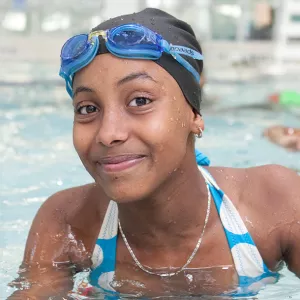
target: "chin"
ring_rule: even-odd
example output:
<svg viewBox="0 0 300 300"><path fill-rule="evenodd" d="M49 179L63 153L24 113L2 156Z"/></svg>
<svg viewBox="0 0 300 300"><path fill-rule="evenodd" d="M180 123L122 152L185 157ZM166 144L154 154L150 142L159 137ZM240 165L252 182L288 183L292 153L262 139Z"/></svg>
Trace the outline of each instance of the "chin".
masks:
<svg viewBox="0 0 300 300"><path fill-rule="evenodd" d="M102 189L105 194L109 199L113 200L118 203L128 203L138 201L145 198L151 194L152 189L149 180L146 181L138 178L129 178L124 177L120 176L115 176L108 178L101 178L98 176L94 177L96 182Z"/></svg>
<svg viewBox="0 0 300 300"><path fill-rule="evenodd" d="M157 174L151 170L151 167L149 167L145 164L141 164L141 165L134 167L118 172L105 172L101 169L96 169L93 176L97 184L101 186L104 192L108 198L117 202L118 203L128 203L138 201L147 198L155 191L157 187L155 183L157 178Z"/></svg>
<svg viewBox="0 0 300 300"><path fill-rule="evenodd" d="M115 188L105 186L107 187L103 187L104 192L107 196L110 199L120 204L123 203L131 203L139 201L146 198L149 194L147 192L137 188L135 185L135 187L129 186L115 187Z"/></svg>

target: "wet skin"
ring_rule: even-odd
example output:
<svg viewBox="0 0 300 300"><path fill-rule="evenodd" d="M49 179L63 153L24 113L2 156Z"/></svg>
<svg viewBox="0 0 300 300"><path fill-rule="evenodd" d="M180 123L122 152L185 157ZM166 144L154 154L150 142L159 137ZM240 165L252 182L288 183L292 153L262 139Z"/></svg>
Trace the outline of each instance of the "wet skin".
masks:
<svg viewBox="0 0 300 300"><path fill-rule="evenodd" d="M10 299L23 299L27 297L42 299L54 295L58 297L65 296L72 287L72 275L91 266L91 255L109 202L112 198L118 203L120 221L132 249L142 264L157 270L163 268L166 272L172 267L181 267L192 253L202 230L206 213L208 196L204 180L197 167L194 155L194 137L204 125L202 118L190 108L175 80L163 69L151 61L124 60L106 54L96 57L92 63L76 74L74 85L74 146L84 166L94 179L95 183L62 191L52 196L43 204L34 220L29 234L19 281L27 280L33 284L30 289L16 292ZM292 272L300 277L300 177L294 172L276 164L245 169L214 167L207 168L220 187L230 198L240 214L267 266L275 272L284 260ZM162 280L157 276L149 275L137 268L119 234L118 238L116 273L113 285L117 291L128 293L139 293L148 296L176 294L195 295L205 294L214 295L234 289L237 283L237 276L224 231L213 202L210 216L200 249L186 271L167 280Z"/></svg>

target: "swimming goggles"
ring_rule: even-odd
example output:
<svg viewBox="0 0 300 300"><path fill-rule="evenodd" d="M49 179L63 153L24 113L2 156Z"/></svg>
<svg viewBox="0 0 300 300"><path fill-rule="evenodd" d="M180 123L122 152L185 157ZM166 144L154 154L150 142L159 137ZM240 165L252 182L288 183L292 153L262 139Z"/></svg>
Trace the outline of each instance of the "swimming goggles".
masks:
<svg viewBox="0 0 300 300"><path fill-rule="evenodd" d="M89 34L80 34L68 39L61 49L61 65L59 74L66 82L66 89L71 98L73 95L72 86L74 74L81 69L89 64L94 58L98 51L100 42L98 37L100 36L104 39L107 50L114 55L121 58L137 59L156 60L160 58L163 52L171 55L184 67L190 72L199 83L200 75L182 55L185 55L197 60L203 60L203 55L192 49L182 46L169 44L162 36L151 30L139 24L125 24L111 29L92 32Z"/></svg>

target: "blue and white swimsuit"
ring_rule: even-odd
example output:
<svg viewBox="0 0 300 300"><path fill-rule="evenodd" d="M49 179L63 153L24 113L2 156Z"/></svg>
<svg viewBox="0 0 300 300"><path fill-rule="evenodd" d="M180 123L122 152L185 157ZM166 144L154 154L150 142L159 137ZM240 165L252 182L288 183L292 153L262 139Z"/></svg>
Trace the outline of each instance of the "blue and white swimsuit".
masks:
<svg viewBox="0 0 300 300"><path fill-rule="evenodd" d="M229 198L219 187L207 170L200 166L198 167L208 186L216 207L226 235L233 259L239 282L237 289L232 293L225 295L236 297L255 296L266 284L275 283L279 280L279 274L270 271L265 264L253 240L248 231L237 210ZM92 260L93 264L90 276L90 284L107 294L107 299L119 299L118 293L109 285L114 279L116 264L116 253L118 230L118 207L116 202L110 201L94 250ZM202 156L198 152L197 162L205 165L209 164L209 160Z"/></svg>

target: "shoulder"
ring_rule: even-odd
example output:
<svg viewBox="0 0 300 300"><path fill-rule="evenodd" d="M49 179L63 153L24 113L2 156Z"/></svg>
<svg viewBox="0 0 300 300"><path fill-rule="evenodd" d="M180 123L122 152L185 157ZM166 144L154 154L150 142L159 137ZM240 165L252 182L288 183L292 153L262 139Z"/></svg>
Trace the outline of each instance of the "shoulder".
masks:
<svg viewBox="0 0 300 300"><path fill-rule="evenodd" d="M247 169L248 179L244 185L245 189L244 198L246 202L250 193L255 193L257 199L251 199L251 201L255 202L257 208L267 208L264 212L266 214L273 214L275 220L280 221L282 226L284 223L284 219L292 216L295 212L300 213L300 176L294 171L288 168L278 165L266 165Z"/></svg>
<svg viewBox="0 0 300 300"><path fill-rule="evenodd" d="M72 210L77 208L91 197L95 188L95 184L86 184L88 185L79 186L59 191L50 196L41 206L38 213L49 214L50 212L63 210L67 214Z"/></svg>
<svg viewBox="0 0 300 300"><path fill-rule="evenodd" d="M57 192L49 197L41 206L37 214L33 223L33 226L39 226L42 224L46 224L50 222L52 230L55 231L67 225L72 225L77 217L78 221L84 221L85 217L91 213L96 214L101 211L101 206L106 206L106 197L100 187L95 184L88 184L86 185L74 187Z"/></svg>
<svg viewBox="0 0 300 300"><path fill-rule="evenodd" d="M104 211L100 207L106 202L105 198L101 196L102 189L94 184L89 184L82 186L76 187L60 191L52 195L42 204L33 221L31 227L27 240L25 253L24 262L43 261L44 263L53 260L54 253L60 253L62 257L69 256L70 237L70 233L78 240L84 241L85 236L81 233L84 229L88 232L98 230L98 226L95 230L92 225L101 219L100 211ZM31 249L36 248L33 256ZM40 257L43 252L43 258Z"/></svg>
<svg viewBox="0 0 300 300"><path fill-rule="evenodd" d="M283 202L284 198L292 204L293 202L300 203L299 195L300 187L300 176L294 171L283 166L272 164L274 165L265 165L247 168L234 168L210 167L209 170L215 178L217 182L220 182L221 187L224 186L228 190L227 186L236 187L245 197L246 199L250 192L253 195L259 195L261 200L270 201L274 204L277 202ZM288 203L284 202L286 206Z"/></svg>
<svg viewBox="0 0 300 300"><path fill-rule="evenodd" d="M282 256L284 259L289 269L293 272L300 278L300 263L299 259L300 247L300 176L294 171L284 167L276 165L262 167L262 168L257 171L264 185L264 190L265 200L268 204L268 210L265 211L265 215L272 213L273 215L273 230L278 228L280 234L279 236Z"/></svg>
<svg viewBox="0 0 300 300"><path fill-rule="evenodd" d="M283 166L277 165L266 165L258 167L248 169L249 178L258 186L265 195L267 200L274 202L284 202L287 207L290 204L296 203L300 204L300 176L294 171L290 169Z"/></svg>

